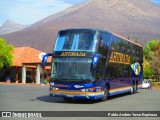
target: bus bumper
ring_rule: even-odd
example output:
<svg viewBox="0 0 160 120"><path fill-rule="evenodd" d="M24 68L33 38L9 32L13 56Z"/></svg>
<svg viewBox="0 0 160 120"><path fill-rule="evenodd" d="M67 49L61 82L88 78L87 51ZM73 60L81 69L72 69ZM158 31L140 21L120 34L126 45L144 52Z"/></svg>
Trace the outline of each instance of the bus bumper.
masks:
<svg viewBox="0 0 160 120"><path fill-rule="evenodd" d="M49 91L51 92L49 93L51 97L66 97L76 99L92 99L93 100L102 98L104 94L104 92L70 92L60 91L56 91L56 92L52 90L53 91Z"/></svg>

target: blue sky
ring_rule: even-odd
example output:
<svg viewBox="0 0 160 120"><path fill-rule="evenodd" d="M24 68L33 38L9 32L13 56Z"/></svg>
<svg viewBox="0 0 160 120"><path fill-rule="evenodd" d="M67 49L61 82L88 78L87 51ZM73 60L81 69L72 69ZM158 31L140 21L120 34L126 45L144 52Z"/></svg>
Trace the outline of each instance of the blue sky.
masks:
<svg viewBox="0 0 160 120"><path fill-rule="evenodd" d="M0 0L0 25L1 27L4 22L4 21L9 20L25 25L30 24L32 24L50 15L54 14L67 8L75 4L86 1L87 0Z"/></svg>
<svg viewBox="0 0 160 120"><path fill-rule="evenodd" d="M52 15L69 7L75 4L86 1L87 0L0 0L0 25L1 27L4 22L4 21L9 20L25 25L32 24L50 15ZM149 0L151 1L159 5L160 5L160 0Z"/></svg>
<svg viewBox="0 0 160 120"><path fill-rule="evenodd" d="M152 2L160 6L160 0L149 0Z"/></svg>

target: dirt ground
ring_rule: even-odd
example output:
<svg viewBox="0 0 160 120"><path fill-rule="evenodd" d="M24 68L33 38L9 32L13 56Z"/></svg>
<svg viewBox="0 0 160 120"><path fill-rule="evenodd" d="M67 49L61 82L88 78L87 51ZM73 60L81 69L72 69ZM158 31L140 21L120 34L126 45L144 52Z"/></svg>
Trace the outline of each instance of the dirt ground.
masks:
<svg viewBox="0 0 160 120"><path fill-rule="evenodd" d="M160 85L153 85L152 88L153 90L157 90L160 89Z"/></svg>

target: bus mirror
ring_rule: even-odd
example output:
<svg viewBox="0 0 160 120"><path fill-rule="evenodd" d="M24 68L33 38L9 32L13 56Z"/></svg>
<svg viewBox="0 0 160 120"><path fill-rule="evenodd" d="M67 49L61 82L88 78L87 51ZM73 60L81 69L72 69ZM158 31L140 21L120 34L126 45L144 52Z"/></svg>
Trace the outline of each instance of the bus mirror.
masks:
<svg viewBox="0 0 160 120"><path fill-rule="evenodd" d="M92 58L92 67L94 70L97 66L97 64L99 60L100 54L95 54Z"/></svg>
<svg viewBox="0 0 160 120"><path fill-rule="evenodd" d="M48 53L44 55L42 59L42 68L44 69L46 65L48 57L53 55L50 53Z"/></svg>

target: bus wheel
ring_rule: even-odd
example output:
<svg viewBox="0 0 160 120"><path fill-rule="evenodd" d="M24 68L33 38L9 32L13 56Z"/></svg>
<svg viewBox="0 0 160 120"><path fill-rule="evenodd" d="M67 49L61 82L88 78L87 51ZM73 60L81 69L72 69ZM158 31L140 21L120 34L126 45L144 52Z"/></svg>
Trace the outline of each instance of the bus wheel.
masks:
<svg viewBox="0 0 160 120"><path fill-rule="evenodd" d="M102 102L107 100L108 98L108 96L109 90L107 86L104 88L104 95L102 99L101 97L101 100Z"/></svg>
<svg viewBox="0 0 160 120"><path fill-rule="evenodd" d="M68 97L67 97L63 97L63 99L67 102L69 102L73 99Z"/></svg>
<svg viewBox="0 0 160 120"><path fill-rule="evenodd" d="M136 82L133 86L133 94L137 93L137 85Z"/></svg>
<svg viewBox="0 0 160 120"><path fill-rule="evenodd" d="M132 86L131 90L131 94L135 94L137 91L137 87L136 83L133 83Z"/></svg>

